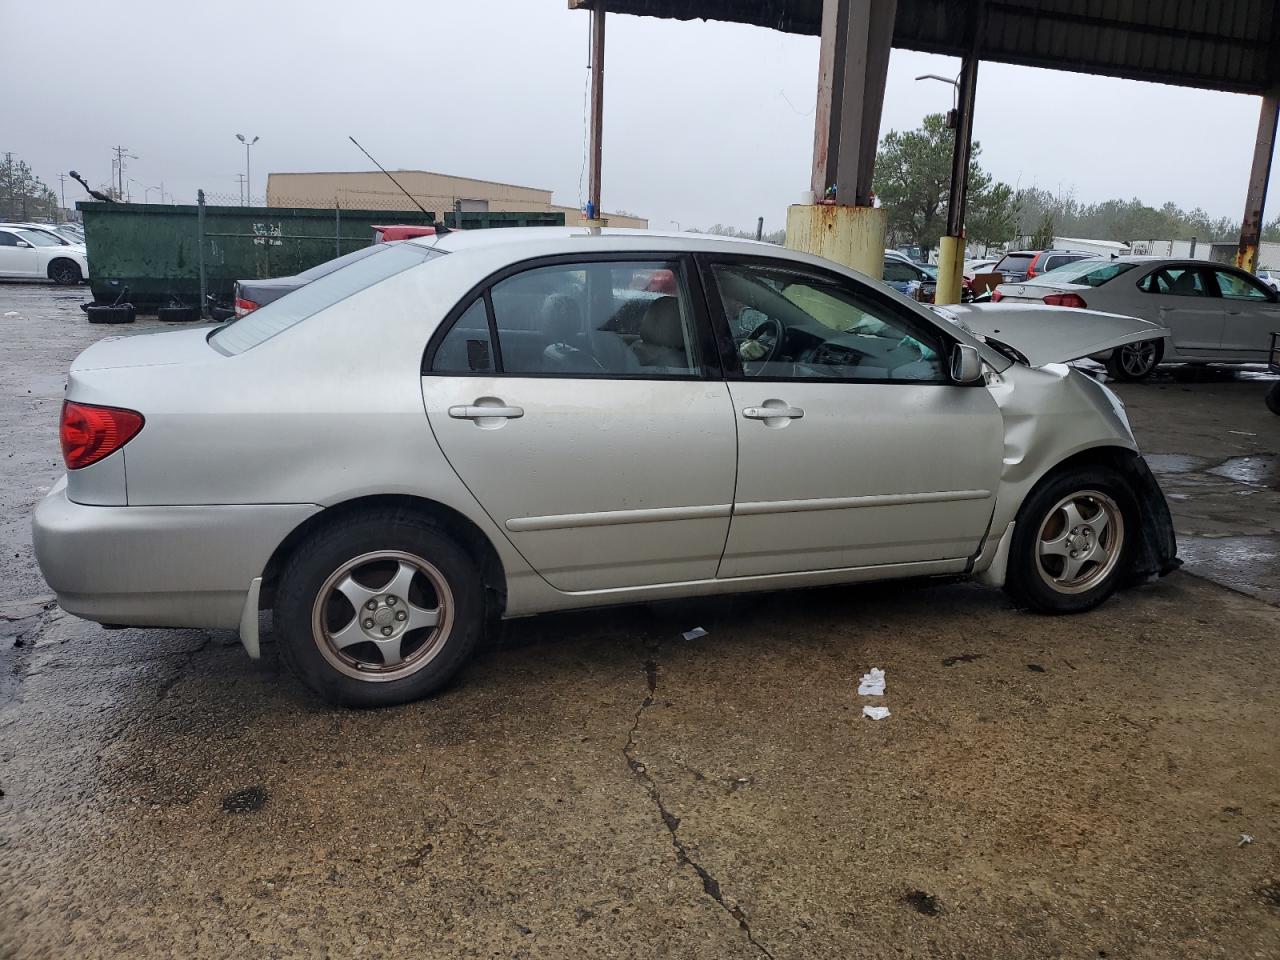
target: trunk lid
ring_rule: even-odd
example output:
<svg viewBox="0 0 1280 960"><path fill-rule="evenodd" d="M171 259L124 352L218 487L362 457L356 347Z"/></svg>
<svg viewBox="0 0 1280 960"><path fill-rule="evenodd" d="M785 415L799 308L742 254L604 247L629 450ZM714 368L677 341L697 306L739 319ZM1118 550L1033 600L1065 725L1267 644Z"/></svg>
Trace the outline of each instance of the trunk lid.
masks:
<svg viewBox="0 0 1280 960"><path fill-rule="evenodd" d="M71 367L71 374L96 370L165 365L205 361L222 357L207 342L210 324L186 329L128 336L116 336L104 338L86 349L76 358Z"/></svg>
<svg viewBox="0 0 1280 960"><path fill-rule="evenodd" d="M1057 293L1077 293L1087 301L1089 292L1093 289L1088 285L1064 282L1053 283L1032 280L1021 282L1008 282L1000 284L997 289L1001 296L1001 303L1008 301L1028 303L1042 303L1045 296Z"/></svg>
<svg viewBox="0 0 1280 960"><path fill-rule="evenodd" d="M1131 317L1094 311L1042 305L1009 306L1003 302L996 304L950 305L934 308L939 315L977 336L1011 346L1025 357L1029 366L1038 367L1053 363L1062 363L1110 351L1126 344L1171 337L1170 331L1154 323Z"/></svg>

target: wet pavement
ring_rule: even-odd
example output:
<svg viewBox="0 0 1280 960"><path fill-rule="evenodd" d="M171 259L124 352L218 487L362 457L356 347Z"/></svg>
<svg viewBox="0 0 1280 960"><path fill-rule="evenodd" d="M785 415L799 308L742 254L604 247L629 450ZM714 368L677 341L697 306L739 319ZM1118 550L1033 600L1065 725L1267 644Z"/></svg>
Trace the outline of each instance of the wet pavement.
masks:
<svg viewBox="0 0 1280 960"><path fill-rule="evenodd" d="M27 525L32 504L60 473L55 415L67 363L97 336L62 290L0 285L0 673L0 957L15 957L908 957L1278 957L1280 947L1280 617L1275 602L1280 420L1265 409L1257 376L1214 375L1193 383L1169 376L1119 390L1172 503L1188 569L1075 618L1044 618L1013 611L1000 593L964 583L870 585L535 618L506 625L443 696L390 711L338 711L314 700L281 667L271 643L252 664L230 631L104 631L57 611L32 562ZM861 720L857 679L871 664L886 668L889 720ZM679 635L695 625L709 634L691 642Z"/></svg>

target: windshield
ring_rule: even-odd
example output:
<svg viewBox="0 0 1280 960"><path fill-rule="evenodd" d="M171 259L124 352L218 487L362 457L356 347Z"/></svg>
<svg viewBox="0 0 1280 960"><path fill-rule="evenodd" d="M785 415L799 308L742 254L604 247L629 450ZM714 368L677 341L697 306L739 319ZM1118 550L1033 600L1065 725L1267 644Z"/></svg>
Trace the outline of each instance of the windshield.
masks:
<svg viewBox="0 0 1280 960"><path fill-rule="evenodd" d="M303 286L235 321L229 323L212 333L209 342L225 355L236 355L254 347L327 308L395 275L436 257L443 256L443 252L414 244L381 247L374 253Z"/></svg>
<svg viewBox="0 0 1280 960"><path fill-rule="evenodd" d="M60 239L48 233L37 230L18 230L18 235L23 239L35 246L47 247L48 246L58 246L65 245L66 241Z"/></svg>
<svg viewBox="0 0 1280 960"><path fill-rule="evenodd" d="M1043 281L1072 283L1092 287L1097 287L1136 267L1137 263L1116 261L1104 261L1090 259L1065 265L1047 272L1037 279Z"/></svg>
<svg viewBox="0 0 1280 960"><path fill-rule="evenodd" d="M996 272L1026 272L1035 255L1031 253L1015 253L1007 255L999 261L996 267Z"/></svg>

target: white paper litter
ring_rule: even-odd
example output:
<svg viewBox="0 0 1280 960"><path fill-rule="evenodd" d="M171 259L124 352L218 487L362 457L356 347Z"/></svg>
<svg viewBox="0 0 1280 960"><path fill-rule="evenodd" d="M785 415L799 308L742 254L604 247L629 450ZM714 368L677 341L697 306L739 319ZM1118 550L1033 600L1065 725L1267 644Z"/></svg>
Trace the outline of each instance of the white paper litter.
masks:
<svg viewBox="0 0 1280 960"><path fill-rule="evenodd" d="M1247 834L1241 834L1240 839L1237 845L1238 847L1242 847L1246 845L1254 842L1254 836Z"/></svg>
<svg viewBox="0 0 1280 960"><path fill-rule="evenodd" d="M871 667L868 673L861 677L857 693L861 696L883 696L885 689L885 671L877 667Z"/></svg>
<svg viewBox="0 0 1280 960"><path fill-rule="evenodd" d="M684 640L691 641L708 635L708 633L703 627L696 627L682 634Z"/></svg>
<svg viewBox="0 0 1280 960"><path fill-rule="evenodd" d="M14 317L21 315L16 311L9 311L4 314L5 317Z"/></svg>
<svg viewBox="0 0 1280 960"><path fill-rule="evenodd" d="M881 706L868 706L863 707L862 712L864 717L874 720L880 720L890 717L890 712L889 708Z"/></svg>

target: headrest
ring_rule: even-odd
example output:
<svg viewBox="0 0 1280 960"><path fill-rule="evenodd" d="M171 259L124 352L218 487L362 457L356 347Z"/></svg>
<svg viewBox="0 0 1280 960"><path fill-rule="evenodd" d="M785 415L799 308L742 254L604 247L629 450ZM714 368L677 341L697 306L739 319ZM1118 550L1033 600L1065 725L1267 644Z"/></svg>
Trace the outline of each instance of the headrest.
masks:
<svg viewBox="0 0 1280 960"><path fill-rule="evenodd" d="M684 330L678 300L675 296L660 296L650 303L643 317L640 327L640 337L644 343L683 350L685 346Z"/></svg>

